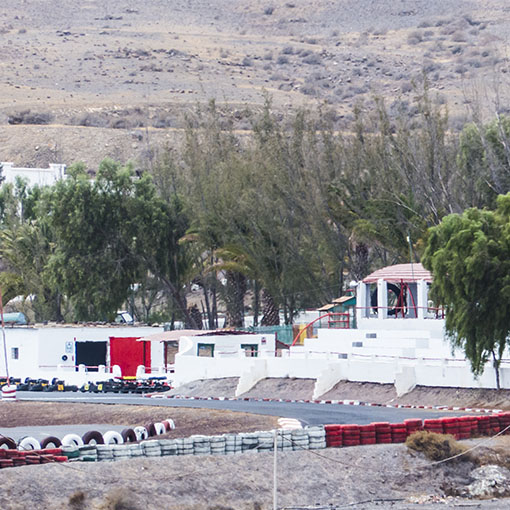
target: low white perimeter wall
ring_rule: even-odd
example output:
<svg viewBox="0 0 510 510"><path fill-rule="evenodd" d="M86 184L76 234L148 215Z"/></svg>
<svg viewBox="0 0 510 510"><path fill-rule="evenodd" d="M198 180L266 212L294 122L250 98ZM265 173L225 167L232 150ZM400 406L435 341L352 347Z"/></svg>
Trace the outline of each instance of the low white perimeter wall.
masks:
<svg viewBox="0 0 510 510"><path fill-rule="evenodd" d="M407 391L416 385L429 386L475 388L496 388L496 378L491 363L487 364L484 374L476 379L471 372L469 363L463 360L447 361L412 359L386 359L378 357L365 357L359 358L351 354L345 359L320 358L314 357L292 358L250 358L246 357L228 358L207 358L177 355L175 361L175 371L173 382L176 387L194 380L229 377L241 377L237 393L243 393L260 380L267 377L278 378L311 378L317 380L317 388L321 395L340 381L367 382L395 384L405 377L405 383L397 385ZM505 362L500 370L501 386L510 389L510 363Z"/></svg>

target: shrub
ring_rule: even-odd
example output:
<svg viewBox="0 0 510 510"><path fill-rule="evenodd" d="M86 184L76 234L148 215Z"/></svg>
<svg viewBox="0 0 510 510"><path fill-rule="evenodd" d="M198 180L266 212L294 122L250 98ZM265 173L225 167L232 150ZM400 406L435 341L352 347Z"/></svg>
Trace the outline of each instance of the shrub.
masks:
<svg viewBox="0 0 510 510"><path fill-rule="evenodd" d="M253 64L252 59L249 57L247 56L243 58L242 62L242 66L249 67L251 67Z"/></svg>
<svg viewBox="0 0 510 510"><path fill-rule="evenodd" d="M286 46L282 49L281 53L286 55L290 55L294 54L294 48L291 46Z"/></svg>
<svg viewBox="0 0 510 510"><path fill-rule="evenodd" d="M289 59L284 55L279 55L277 59L277 64L282 65L287 64L289 63Z"/></svg>
<svg viewBox="0 0 510 510"><path fill-rule="evenodd" d="M451 435L439 434L426 431L418 431L408 437L405 444L410 449L424 454L429 459L433 461L438 461L447 459L465 452L467 448L457 442ZM472 460L468 455L463 455L458 459L468 460Z"/></svg>
<svg viewBox="0 0 510 510"><path fill-rule="evenodd" d="M269 6L264 9L264 14L267 15L272 15L274 11L274 6Z"/></svg>
<svg viewBox="0 0 510 510"><path fill-rule="evenodd" d="M313 53L303 58L303 63L305 63L311 65L319 65L321 62L321 58L319 54Z"/></svg>

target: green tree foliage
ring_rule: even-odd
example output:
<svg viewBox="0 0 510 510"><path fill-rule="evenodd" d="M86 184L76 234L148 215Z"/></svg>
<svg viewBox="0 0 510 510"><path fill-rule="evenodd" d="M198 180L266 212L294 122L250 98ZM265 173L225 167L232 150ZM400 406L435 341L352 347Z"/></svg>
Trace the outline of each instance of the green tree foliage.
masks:
<svg viewBox="0 0 510 510"><path fill-rule="evenodd" d="M135 179L131 166L123 166L110 160L106 160L101 163L96 180L91 183L85 174L74 168L69 179L57 183L44 197L44 212L49 218L56 237L57 247L49 262L53 278L72 302L77 318L81 320L110 320L126 299L133 284L145 280L148 273L158 278L165 285L178 307L185 313L186 306L181 291L180 273L185 261L177 242L186 229L187 224L182 216L177 198L171 206L158 196L151 179L147 174Z"/></svg>
<svg viewBox="0 0 510 510"><path fill-rule="evenodd" d="M432 296L436 303L444 306L446 313L446 330L454 345L463 348L475 374L481 374L488 359L492 358L497 377L497 383L499 389L499 365L510 335L510 324L508 320L510 313L510 194L498 197L496 210L492 211L473 208L467 210L463 213L450 215L444 218L440 225L430 229L427 246L423 258L424 265L434 273Z"/></svg>

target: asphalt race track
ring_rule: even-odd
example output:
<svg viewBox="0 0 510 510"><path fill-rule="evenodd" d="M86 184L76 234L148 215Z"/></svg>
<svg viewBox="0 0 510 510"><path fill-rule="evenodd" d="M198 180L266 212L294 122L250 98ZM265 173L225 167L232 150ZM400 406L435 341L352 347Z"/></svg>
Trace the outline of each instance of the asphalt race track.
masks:
<svg viewBox="0 0 510 510"><path fill-rule="evenodd" d="M232 400L193 400L166 398L152 398L137 396L130 394L117 394L111 395L88 393L66 393L27 392L19 391L16 398L20 400L117 404L148 405L174 407L205 408L234 411L298 419L305 425L334 424L366 424L377 421L400 422L409 418L437 418L443 416L457 416L471 414L465 411L453 411L413 409L334 404L300 403L290 402Z"/></svg>

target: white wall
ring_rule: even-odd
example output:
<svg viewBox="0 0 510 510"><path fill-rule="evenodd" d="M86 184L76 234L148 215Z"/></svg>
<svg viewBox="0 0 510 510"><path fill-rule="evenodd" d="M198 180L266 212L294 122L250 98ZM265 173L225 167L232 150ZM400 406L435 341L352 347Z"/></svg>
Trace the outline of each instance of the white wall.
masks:
<svg viewBox="0 0 510 510"><path fill-rule="evenodd" d="M11 377L24 379L28 377L50 379L54 377L61 377L63 373L67 374L65 380L83 380L83 382L106 379L110 377L109 373L100 374L93 372L78 374L75 370L75 341L108 341L110 337L143 337L162 332L164 328L121 326L101 327L17 327L5 329L9 369ZM164 348L160 342L151 342L151 364L153 368L161 368L164 364ZM2 346L0 350L0 375L5 375L5 363ZM11 350L15 347L19 348L19 360L14 360L11 356ZM62 355L67 355L67 361L62 360Z"/></svg>
<svg viewBox="0 0 510 510"><path fill-rule="evenodd" d="M31 187L37 185L42 186L47 185L51 185L60 180L66 177L65 171L66 165L62 164L50 164L48 168L34 168L14 167L13 163L7 162L2 162L3 168L2 173L6 183L15 183L16 177L20 177L28 181L28 185Z"/></svg>

